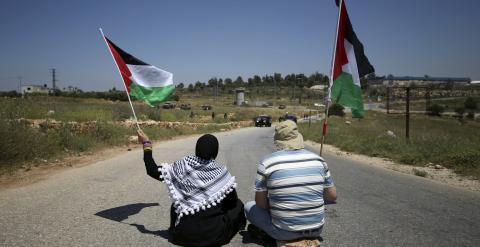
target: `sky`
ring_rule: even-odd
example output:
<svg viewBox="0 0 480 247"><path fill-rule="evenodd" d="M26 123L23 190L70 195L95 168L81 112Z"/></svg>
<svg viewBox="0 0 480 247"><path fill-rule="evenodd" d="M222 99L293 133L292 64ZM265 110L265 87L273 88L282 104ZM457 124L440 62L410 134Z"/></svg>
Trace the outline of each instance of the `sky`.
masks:
<svg viewBox="0 0 480 247"><path fill-rule="evenodd" d="M333 0L189 0L121 0L109 1L73 0L0 0L0 91L17 89L20 75L24 84L51 84L51 68L55 68L59 87L75 86L87 91L124 87L115 66L97 28L102 27L106 35L122 49L148 63L173 73L175 83L192 83L216 77L234 79L240 75L245 79L254 75L299 73L310 74L317 72L329 74L338 10ZM365 48L365 53L375 68L377 75L420 76L427 75L434 76L469 77L473 80L480 80L480 0L347 0L346 4L354 29Z"/></svg>

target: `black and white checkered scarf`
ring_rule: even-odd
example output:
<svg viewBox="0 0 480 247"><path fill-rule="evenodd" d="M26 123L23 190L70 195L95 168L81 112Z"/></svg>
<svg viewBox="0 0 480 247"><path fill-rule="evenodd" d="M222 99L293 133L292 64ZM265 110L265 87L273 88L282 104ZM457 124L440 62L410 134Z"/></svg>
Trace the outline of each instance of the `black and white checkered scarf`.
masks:
<svg viewBox="0 0 480 247"><path fill-rule="evenodd" d="M219 164L214 160L208 160L202 159L196 156L186 156L181 160L177 161L172 164L168 164L164 163L159 170L163 179L167 186L177 214L176 226L179 222L181 217L185 215L192 215L202 210L215 206L219 203L236 187L235 178L230 174L225 166Z"/></svg>

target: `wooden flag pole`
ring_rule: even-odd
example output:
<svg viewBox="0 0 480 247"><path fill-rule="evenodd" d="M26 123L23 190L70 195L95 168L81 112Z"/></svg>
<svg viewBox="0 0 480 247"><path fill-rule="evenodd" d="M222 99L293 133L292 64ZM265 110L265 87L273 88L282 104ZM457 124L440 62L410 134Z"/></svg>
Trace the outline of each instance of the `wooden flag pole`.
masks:
<svg viewBox="0 0 480 247"><path fill-rule="evenodd" d="M125 82L123 81L123 77L120 69L110 48L103 32L102 28L99 28L99 30L106 45L114 61L118 71L123 83L127 97L128 98L135 121L138 131L140 128L136 114L127 88Z"/></svg>
<svg viewBox="0 0 480 247"><path fill-rule="evenodd" d="M333 85L333 78L335 62L336 54L339 25L342 8L343 4L343 0L339 0L339 9L338 14L336 31L334 41L334 46L331 65L331 72L330 76L329 81L327 96L324 123L323 121L322 134L320 152L320 156L322 155L324 142L327 130L328 122L328 118L329 108L331 100L331 89Z"/></svg>

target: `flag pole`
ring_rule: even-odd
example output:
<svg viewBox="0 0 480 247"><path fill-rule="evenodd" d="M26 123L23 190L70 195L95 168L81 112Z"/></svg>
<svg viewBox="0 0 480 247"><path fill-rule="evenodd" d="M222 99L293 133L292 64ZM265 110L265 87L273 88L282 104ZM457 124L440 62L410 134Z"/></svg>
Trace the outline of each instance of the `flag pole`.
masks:
<svg viewBox="0 0 480 247"><path fill-rule="evenodd" d="M339 25L342 8L343 4L343 0L339 0L339 8L337 22L336 31L334 41L334 46L331 65L331 71L327 93L327 99L326 103L325 116L323 124L322 133L320 152L320 156L322 155L324 142L327 130L328 122L329 105L331 101L331 89L333 85L333 78L335 62L337 46Z"/></svg>
<svg viewBox="0 0 480 247"><path fill-rule="evenodd" d="M124 81L119 67L111 50L109 46L105 36L101 27L99 30L106 45L114 61L120 76L122 79L122 80L128 100L131 107L132 112L135 120L136 125L138 130L140 130L140 128L136 114L127 88Z"/></svg>

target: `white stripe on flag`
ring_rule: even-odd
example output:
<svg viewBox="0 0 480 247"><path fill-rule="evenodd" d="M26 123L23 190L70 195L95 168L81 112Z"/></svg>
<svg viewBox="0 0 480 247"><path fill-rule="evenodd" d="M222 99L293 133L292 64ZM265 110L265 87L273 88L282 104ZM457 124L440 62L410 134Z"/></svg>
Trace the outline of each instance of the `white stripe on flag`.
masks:
<svg viewBox="0 0 480 247"><path fill-rule="evenodd" d="M345 49L348 61L348 63L342 66L342 71L346 72L352 75L353 80L354 84L358 86L359 87L361 86L359 76L357 64L353 45L346 39L345 38L344 43Z"/></svg>
<svg viewBox="0 0 480 247"><path fill-rule="evenodd" d="M126 64L132 74L132 78L134 82L144 87L150 88L155 87L163 87L168 86L173 84L173 74L167 71L162 70L154 66L150 65L134 65Z"/></svg>

